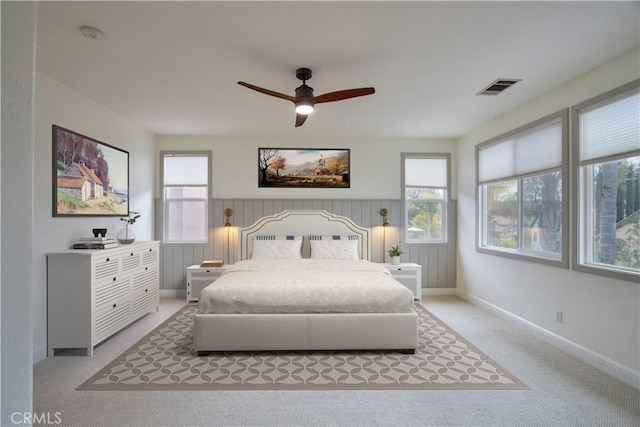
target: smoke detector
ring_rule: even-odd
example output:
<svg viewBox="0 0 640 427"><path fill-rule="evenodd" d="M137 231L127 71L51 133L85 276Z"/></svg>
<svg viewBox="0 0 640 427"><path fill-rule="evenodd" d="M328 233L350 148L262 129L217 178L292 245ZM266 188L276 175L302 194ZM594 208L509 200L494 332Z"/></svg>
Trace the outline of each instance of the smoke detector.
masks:
<svg viewBox="0 0 640 427"><path fill-rule="evenodd" d="M87 38L96 40L101 38L103 37L103 33L98 29L93 27L87 26L83 26L80 28L80 32Z"/></svg>
<svg viewBox="0 0 640 427"><path fill-rule="evenodd" d="M501 78L496 80L487 86L475 95L497 95L501 93L508 88L520 81L522 81L522 79Z"/></svg>

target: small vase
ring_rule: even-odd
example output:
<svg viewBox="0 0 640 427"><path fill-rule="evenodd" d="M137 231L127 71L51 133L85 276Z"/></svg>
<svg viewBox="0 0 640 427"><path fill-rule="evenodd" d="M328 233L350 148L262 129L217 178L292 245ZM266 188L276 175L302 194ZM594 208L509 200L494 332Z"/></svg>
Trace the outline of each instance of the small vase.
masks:
<svg viewBox="0 0 640 427"><path fill-rule="evenodd" d="M130 227L126 226L120 230L116 235L116 238L120 244L130 244L134 242L136 237L135 232Z"/></svg>
<svg viewBox="0 0 640 427"><path fill-rule="evenodd" d="M400 257L398 256L394 257L390 257L391 264L394 265L399 265L400 263Z"/></svg>

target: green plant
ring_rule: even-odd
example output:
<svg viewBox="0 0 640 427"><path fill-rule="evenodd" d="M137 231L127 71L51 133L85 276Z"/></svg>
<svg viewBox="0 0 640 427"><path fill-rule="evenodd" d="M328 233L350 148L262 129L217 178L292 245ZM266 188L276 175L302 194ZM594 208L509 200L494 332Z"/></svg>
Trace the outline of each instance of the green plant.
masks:
<svg viewBox="0 0 640 427"><path fill-rule="evenodd" d="M137 219L141 216L138 212L130 211L128 216L126 217L122 217L121 216L120 221L126 222L125 227L129 227L127 226L135 223Z"/></svg>
<svg viewBox="0 0 640 427"><path fill-rule="evenodd" d="M404 253L399 247L399 245L395 245L397 246L392 246L388 251L388 255L391 257L398 257Z"/></svg>

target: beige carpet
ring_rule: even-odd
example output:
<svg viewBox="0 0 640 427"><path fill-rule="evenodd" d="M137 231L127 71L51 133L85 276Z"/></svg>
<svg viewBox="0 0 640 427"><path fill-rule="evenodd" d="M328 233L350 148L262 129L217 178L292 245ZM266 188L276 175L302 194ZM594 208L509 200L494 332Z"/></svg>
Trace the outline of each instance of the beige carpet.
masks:
<svg viewBox="0 0 640 427"><path fill-rule="evenodd" d="M417 302L415 308L419 316L419 330L418 349L413 355L384 351L354 351L238 352L216 353L200 358L192 348L193 336L193 317L197 305L186 306L81 385L78 390L276 390L280 389L337 390L389 390L429 389L434 390L501 390L528 389L527 386L430 313Z"/></svg>

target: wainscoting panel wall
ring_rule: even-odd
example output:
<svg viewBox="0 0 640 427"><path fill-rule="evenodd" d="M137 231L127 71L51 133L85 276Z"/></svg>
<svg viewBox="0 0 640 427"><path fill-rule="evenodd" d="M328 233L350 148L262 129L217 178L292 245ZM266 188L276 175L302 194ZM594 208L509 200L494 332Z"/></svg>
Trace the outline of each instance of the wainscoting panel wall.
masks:
<svg viewBox="0 0 640 427"><path fill-rule="evenodd" d="M372 229L372 261L377 262L389 261L386 251L390 246L400 244L404 253L401 257L401 262L414 262L423 266L422 288L454 288L456 281L456 201L450 202L448 214L448 243L435 245L408 245L400 243L401 200L317 200L281 199L227 200L215 199L210 201L209 230L209 244L161 244L161 280L160 289L186 289L186 267L207 260L222 260L228 265L239 259L238 229L252 225L258 218L288 210L323 210L351 218L356 224ZM162 200L156 200L156 239L162 241ZM388 209L390 226L383 228L379 211L383 208ZM230 219L231 227L224 227L225 221L224 212L225 208L230 208L234 211Z"/></svg>

